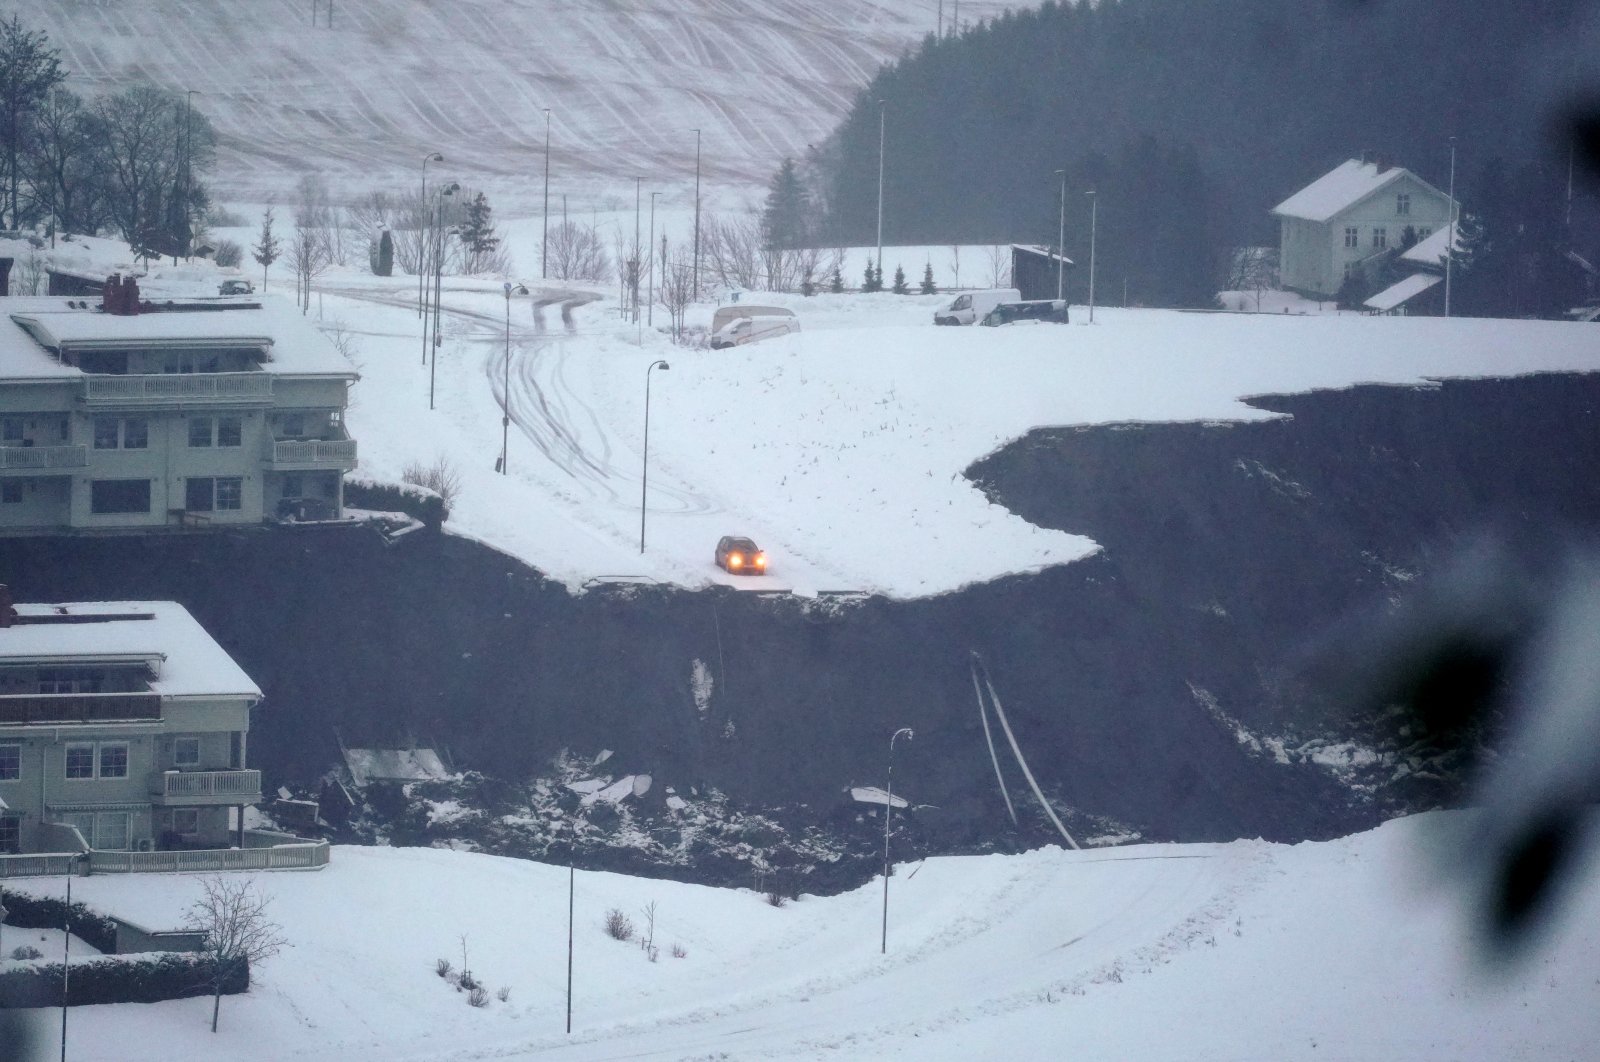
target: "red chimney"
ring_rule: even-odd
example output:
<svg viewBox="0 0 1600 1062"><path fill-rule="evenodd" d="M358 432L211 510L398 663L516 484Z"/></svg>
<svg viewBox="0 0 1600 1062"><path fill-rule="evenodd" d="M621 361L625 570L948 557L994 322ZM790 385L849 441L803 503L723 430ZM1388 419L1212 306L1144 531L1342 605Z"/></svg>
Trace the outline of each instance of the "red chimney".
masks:
<svg viewBox="0 0 1600 1062"><path fill-rule="evenodd" d="M139 311L139 299L137 281L132 275L124 277L119 274L114 274L108 277L103 289L102 308L108 314L123 316L137 315Z"/></svg>
<svg viewBox="0 0 1600 1062"><path fill-rule="evenodd" d="M102 289L102 310L107 313L117 313L117 302L120 292L121 274L113 274L106 279Z"/></svg>

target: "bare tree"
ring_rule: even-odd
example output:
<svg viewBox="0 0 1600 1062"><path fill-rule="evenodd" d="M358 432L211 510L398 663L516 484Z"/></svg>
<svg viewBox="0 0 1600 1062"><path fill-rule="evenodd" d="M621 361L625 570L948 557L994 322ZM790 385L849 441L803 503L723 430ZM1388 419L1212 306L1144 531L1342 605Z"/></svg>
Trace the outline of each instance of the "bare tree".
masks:
<svg viewBox="0 0 1600 1062"><path fill-rule="evenodd" d="M1268 246L1248 246L1232 248L1226 253L1226 270L1224 290L1253 293L1256 312L1260 311L1262 295L1266 291L1276 288L1279 282L1279 253L1277 248Z"/></svg>
<svg viewBox="0 0 1600 1062"><path fill-rule="evenodd" d="M764 286L766 275L762 246L763 242L759 215L752 212L730 218L708 213L704 215L702 223L702 267L725 286L756 290Z"/></svg>
<svg viewBox="0 0 1600 1062"><path fill-rule="evenodd" d="M951 245L950 250L950 260L952 272L952 282L951 287L954 289L960 289L960 245Z"/></svg>
<svg viewBox="0 0 1600 1062"><path fill-rule="evenodd" d="M97 228L99 191L97 147L103 136L99 122L75 93L60 88L54 89L33 114L32 134L24 143L29 179L35 201L52 219L52 233L62 231L92 232Z"/></svg>
<svg viewBox="0 0 1600 1062"><path fill-rule="evenodd" d="M680 340L687 306L693 301L694 290L694 265L692 251L679 247L670 261L663 265L661 284L658 289L658 299L670 315L674 341Z"/></svg>
<svg viewBox="0 0 1600 1062"><path fill-rule="evenodd" d="M37 295L42 293L41 288L46 287L45 278L45 260L31 247L20 263L21 267L17 294Z"/></svg>
<svg viewBox="0 0 1600 1062"><path fill-rule="evenodd" d="M563 280L602 280L611 276L611 263L595 225L566 221L552 229L549 244L549 274Z"/></svg>
<svg viewBox="0 0 1600 1062"><path fill-rule="evenodd" d="M290 257L298 282L298 297L303 313L309 310L312 282L335 261L333 231L336 225L325 182L319 175L303 175L298 184L294 216L296 231L290 245Z"/></svg>
<svg viewBox="0 0 1600 1062"><path fill-rule="evenodd" d="M990 286L994 288L1000 288L1008 286L1011 281L1011 250L1009 245L994 245L986 249L990 267Z"/></svg>
<svg viewBox="0 0 1600 1062"><path fill-rule="evenodd" d="M187 928L205 934L201 954L205 960L206 982L213 994L212 1032L217 1030L221 995L227 984L242 974L248 975L249 967L275 955L288 943L280 934L283 928L265 916L271 898L257 892L251 879L218 876L202 880L203 895L190 907Z"/></svg>

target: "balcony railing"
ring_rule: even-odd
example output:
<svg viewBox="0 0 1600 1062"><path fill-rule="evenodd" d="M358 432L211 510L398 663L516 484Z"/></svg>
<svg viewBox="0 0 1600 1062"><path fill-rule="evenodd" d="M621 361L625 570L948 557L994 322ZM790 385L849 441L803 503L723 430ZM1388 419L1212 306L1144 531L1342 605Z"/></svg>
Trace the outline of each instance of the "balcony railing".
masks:
<svg viewBox="0 0 1600 1062"><path fill-rule="evenodd" d="M150 793L161 802L174 803L196 802L249 803L259 800L261 792L261 775L259 769L180 772L176 771L157 772L151 776Z"/></svg>
<svg viewBox="0 0 1600 1062"><path fill-rule="evenodd" d="M161 720L161 696L155 693L84 693L74 694L0 695L0 725L65 725L110 722Z"/></svg>
<svg viewBox="0 0 1600 1062"><path fill-rule="evenodd" d="M352 438L331 440L268 440L265 457L272 467L354 467L357 459L357 443Z"/></svg>
<svg viewBox="0 0 1600 1062"><path fill-rule="evenodd" d="M256 372L234 373L149 374L137 375L89 375L85 377L85 400L91 404L140 403L227 402L270 399L272 394L271 374Z"/></svg>
<svg viewBox="0 0 1600 1062"><path fill-rule="evenodd" d="M318 869L328 865L331 847L325 840L257 848L136 852L95 850L89 854L90 872L95 873L209 872L216 871Z"/></svg>
<svg viewBox="0 0 1600 1062"><path fill-rule="evenodd" d="M79 468L87 466L87 447L83 445L65 445L61 446L26 447L0 447L0 471L19 469L23 470Z"/></svg>

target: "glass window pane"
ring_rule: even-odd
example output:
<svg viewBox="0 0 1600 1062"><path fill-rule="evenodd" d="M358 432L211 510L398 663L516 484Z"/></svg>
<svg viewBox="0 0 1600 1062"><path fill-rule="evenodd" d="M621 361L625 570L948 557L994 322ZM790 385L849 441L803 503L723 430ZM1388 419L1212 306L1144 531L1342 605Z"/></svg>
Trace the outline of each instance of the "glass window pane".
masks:
<svg viewBox="0 0 1600 1062"><path fill-rule="evenodd" d="M103 744L99 751L100 768L99 773L100 778L126 778L128 773L128 760L129 750L127 744Z"/></svg>
<svg viewBox="0 0 1600 1062"><path fill-rule="evenodd" d="M189 447L210 447L212 443L212 420L208 417L196 417L189 420L188 443Z"/></svg>
<svg viewBox="0 0 1600 1062"><path fill-rule="evenodd" d="M185 493L185 509L192 512L204 512L213 510L213 479L209 477L192 477L186 480Z"/></svg>
<svg viewBox="0 0 1600 1062"><path fill-rule="evenodd" d="M94 847L103 850L126 850L129 846L130 815L126 812L102 812L96 815Z"/></svg>
<svg viewBox="0 0 1600 1062"><path fill-rule="evenodd" d="M20 765L21 759L20 744L0 744L0 781L14 781L20 779Z"/></svg>
<svg viewBox="0 0 1600 1062"><path fill-rule="evenodd" d="M143 449L148 447L148 422L142 418L127 418L123 424L123 447L127 449Z"/></svg>
<svg viewBox="0 0 1600 1062"><path fill-rule="evenodd" d="M97 514L145 513L150 511L150 480L99 480L91 482L91 512Z"/></svg>
<svg viewBox="0 0 1600 1062"><path fill-rule="evenodd" d="M70 779L90 779L94 777L94 746L87 744L68 744L65 754L65 778Z"/></svg>
<svg viewBox="0 0 1600 1062"><path fill-rule="evenodd" d="M216 445L220 447L240 447L242 440L242 420L238 417L220 417L217 421L217 434Z"/></svg>
<svg viewBox="0 0 1600 1062"><path fill-rule="evenodd" d="M216 509L221 510L241 510L242 494L242 477L223 477L216 480Z"/></svg>
<svg viewBox="0 0 1600 1062"><path fill-rule="evenodd" d="M173 758L174 763L179 766L194 766L200 763L200 742L197 737L175 738Z"/></svg>
<svg viewBox="0 0 1600 1062"><path fill-rule="evenodd" d="M95 418L93 428L93 445L95 449L114 449L118 447L119 421L114 418Z"/></svg>

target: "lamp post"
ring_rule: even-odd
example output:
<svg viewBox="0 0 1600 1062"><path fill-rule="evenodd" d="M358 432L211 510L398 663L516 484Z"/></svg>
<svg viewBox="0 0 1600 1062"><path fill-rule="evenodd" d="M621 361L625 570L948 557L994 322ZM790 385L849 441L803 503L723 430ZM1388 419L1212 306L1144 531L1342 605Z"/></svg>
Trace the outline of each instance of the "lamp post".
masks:
<svg viewBox="0 0 1600 1062"><path fill-rule="evenodd" d="M418 309L419 317L425 317L425 279L427 259L428 233L426 202L426 169L429 161L443 161L443 155L436 151L424 156L422 162L422 174L419 201L422 207L423 221L422 231L419 238L418 293Z"/></svg>
<svg viewBox="0 0 1600 1062"><path fill-rule="evenodd" d="M694 227L693 270L693 300L698 302L698 278L700 255L700 222L701 200L700 190L701 176L701 129L694 129L696 137L695 213Z"/></svg>
<svg viewBox="0 0 1600 1062"><path fill-rule="evenodd" d="M650 238L648 243L650 263L647 286L647 323L653 327L653 279L655 263L654 245L655 241L655 211L656 197L663 193L656 191L652 191L650 199Z"/></svg>
<svg viewBox="0 0 1600 1062"><path fill-rule="evenodd" d="M543 220L543 240L541 254L541 278L548 278L547 260L548 252L548 223L549 207L550 121L551 113L549 108L542 108L546 121L544 152L544 186L542 216Z"/></svg>
<svg viewBox="0 0 1600 1062"><path fill-rule="evenodd" d="M435 386L438 348L442 345L441 325L442 293L442 268L445 234L443 212L443 199L454 195L460 186L453 182L448 186L440 190L437 196L436 240L434 260L435 272L434 280L432 350L429 360L430 371L429 410L435 409Z"/></svg>
<svg viewBox="0 0 1600 1062"><path fill-rule="evenodd" d="M883 216L884 159L885 133L885 109L886 101L879 99L880 119L880 152L878 182L877 211L877 257L875 267L880 277L882 272Z"/></svg>
<svg viewBox="0 0 1600 1062"><path fill-rule="evenodd" d="M1089 323L1094 323L1095 293L1096 245L1097 213L1097 198L1095 190L1090 190L1086 193L1091 200L1091 243L1089 293Z"/></svg>
<svg viewBox="0 0 1600 1062"><path fill-rule="evenodd" d="M1454 193L1454 185L1456 162L1456 137L1452 136L1449 138L1450 150L1449 188L1448 195L1450 203L1449 234L1446 238L1446 264L1444 306L1444 317L1451 317L1452 268L1456 239L1457 211Z"/></svg>
<svg viewBox="0 0 1600 1062"><path fill-rule="evenodd" d="M186 260L192 260L192 225L191 221L192 201L192 98L199 90L186 90L185 121L185 130L184 134L185 150L183 188L183 235L184 255Z"/></svg>
<svg viewBox="0 0 1600 1062"><path fill-rule="evenodd" d="M63 961L61 1034L61 1062L66 1062L67 1054L67 1040L70 975L70 944L71 938L70 915L72 904L71 896L72 880L79 862L85 856L81 853L75 853L69 859L66 880L66 911L63 916L63 940L64 944Z"/></svg>
<svg viewBox="0 0 1600 1062"><path fill-rule="evenodd" d="M1066 169L1059 169L1054 172L1060 176L1060 205L1058 227L1057 260L1058 284L1057 300L1064 299L1064 213L1065 209Z"/></svg>
<svg viewBox="0 0 1600 1062"><path fill-rule="evenodd" d="M509 399L510 334L510 299L513 285L506 281L503 285L505 300L505 357L502 399L502 425L503 429L502 448L499 465L499 470L503 476L508 474Z"/></svg>
<svg viewBox="0 0 1600 1062"><path fill-rule="evenodd" d="M671 367L666 361L658 359L647 366L646 385L642 477L641 500L641 521L640 548L641 556L645 551L645 532L648 462L648 444L650 397L650 372L658 366L666 372Z"/></svg>
<svg viewBox="0 0 1600 1062"><path fill-rule="evenodd" d="M886 795L883 875L884 881L882 932L880 953L886 954L889 885L890 865L889 861L890 847L890 824L892 816L892 773L894 745L899 736L906 735L909 742L914 736L914 732L909 728L899 728L891 737L888 767Z"/></svg>

